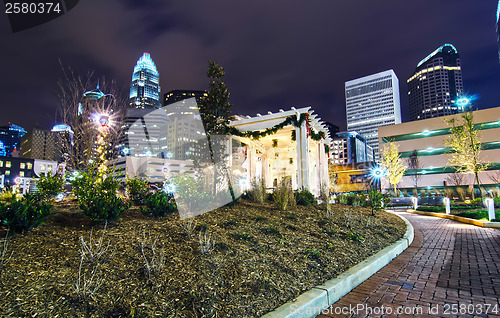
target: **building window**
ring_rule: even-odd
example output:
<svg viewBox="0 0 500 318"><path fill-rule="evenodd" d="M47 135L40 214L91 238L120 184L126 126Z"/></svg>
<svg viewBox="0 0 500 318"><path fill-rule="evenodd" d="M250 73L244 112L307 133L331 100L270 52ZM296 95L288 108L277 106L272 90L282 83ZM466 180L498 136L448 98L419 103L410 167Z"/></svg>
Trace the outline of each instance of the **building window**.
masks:
<svg viewBox="0 0 500 318"><path fill-rule="evenodd" d="M0 167L3 167L3 161L0 161Z"/></svg>
<svg viewBox="0 0 500 318"><path fill-rule="evenodd" d="M42 164L40 167L41 170L44 171L45 171L45 167L46 169L45 164Z"/></svg>
<svg viewBox="0 0 500 318"><path fill-rule="evenodd" d="M24 177L25 175L24 171L20 171L19 175L20 177Z"/></svg>
<svg viewBox="0 0 500 318"><path fill-rule="evenodd" d="M10 170L6 170L5 173L6 176L10 175Z"/></svg>
<svg viewBox="0 0 500 318"><path fill-rule="evenodd" d="M6 161L6 166L5 164L6 168L10 168L11 166L11 162L10 161Z"/></svg>
<svg viewBox="0 0 500 318"><path fill-rule="evenodd" d="M50 172L52 172L52 166L50 165L47 166L47 171Z"/></svg>
<svg viewBox="0 0 500 318"><path fill-rule="evenodd" d="M32 164L31 163L27 163L27 169L31 170L32 168Z"/></svg>
<svg viewBox="0 0 500 318"><path fill-rule="evenodd" d="M20 163L20 169L25 169L26 164L24 163Z"/></svg>

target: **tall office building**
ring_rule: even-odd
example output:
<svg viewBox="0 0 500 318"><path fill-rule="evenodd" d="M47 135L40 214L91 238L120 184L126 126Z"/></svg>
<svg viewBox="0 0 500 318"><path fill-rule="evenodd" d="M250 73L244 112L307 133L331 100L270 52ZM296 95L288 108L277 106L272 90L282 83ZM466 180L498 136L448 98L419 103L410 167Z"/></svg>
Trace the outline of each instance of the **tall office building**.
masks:
<svg viewBox="0 0 500 318"><path fill-rule="evenodd" d="M378 132L378 127L401 123L399 84L397 76L392 69L382 72L357 79L349 81L345 83L346 106L347 120L347 130L352 130L356 131L366 139L368 145L373 149L375 157L373 160L378 162L379 155Z"/></svg>
<svg viewBox="0 0 500 318"><path fill-rule="evenodd" d="M8 125L4 126L0 126L0 140L3 144L6 157L7 156L12 156L13 150L19 150L20 142L22 135L26 134L26 130L23 128L14 124L9 123Z"/></svg>
<svg viewBox="0 0 500 318"><path fill-rule="evenodd" d="M444 44L418 63L414 74L407 80L408 86L408 90L410 117L411 121L456 114L462 110L463 105L460 98L463 92L463 85L459 55L455 47L451 44Z"/></svg>
<svg viewBox="0 0 500 318"><path fill-rule="evenodd" d="M164 96L163 105L166 106L173 103L194 97L198 106L199 106L203 99L207 97L208 95L209 94L205 91L195 90L173 90L164 94Z"/></svg>
<svg viewBox="0 0 500 318"><path fill-rule="evenodd" d="M135 108L146 109L153 109L161 107L160 96L159 74L155 64L151 58L149 53L144 53L139 59L134 69L130 91L130 106Z"/></svg>
<svg viewBox="0 0 500 318"><path fill-rule="evenodd" d="M48 130L33 128L26 134L21 138L20 149L20 157L23 158L37 159L50 160L60 160L60 152L56 142L56 136L54 132Z"/></svg>

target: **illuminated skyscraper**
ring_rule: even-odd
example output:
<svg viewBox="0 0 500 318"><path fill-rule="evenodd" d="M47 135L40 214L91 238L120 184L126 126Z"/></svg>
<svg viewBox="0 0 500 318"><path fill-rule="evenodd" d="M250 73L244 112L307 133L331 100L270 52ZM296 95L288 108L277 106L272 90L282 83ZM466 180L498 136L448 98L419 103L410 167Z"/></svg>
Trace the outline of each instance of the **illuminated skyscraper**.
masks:
<svg viewBox="0 0 500 318"><path fill-rule="evenodd" d="M346 106L347 120L347 129L356 131L365 138L368 145L373 149L375 157L373 161L378 161L379 156L378 131L378 127L401 123L399 84L398 78L392 69L382 72L357 79L349 81L345 83Z"/></svg>
<svg viewBox="0 0 500 318"><path fill-rule="evenodd" d="M161 108L160 94L159 74L155 64L151 58L149 53L144 53L137 62L132 77L132 81L130 91L130 106L136 108L145 109L150 108Z"/></svg>
<svg viewBox="0 0 500 318"><path fill-rule="evenodd" d="M461 69L459 55L455 47L451 44L444 44L418 63L414 74L407 80L408 88L410 119L412 121L455 114L461 111L460 98L463 92L463 86Z"/></svg>
<svg viewBox="0 0 500 318"><path fill-rule="evenodd" d="M20 142L22 135L26 134L26 130L23 128L14 124L9 123L9 125L3 126L0 127L0 140L3 144L4 148L5 156L12 156L12 153L15 149L19 150Z"/></svg>

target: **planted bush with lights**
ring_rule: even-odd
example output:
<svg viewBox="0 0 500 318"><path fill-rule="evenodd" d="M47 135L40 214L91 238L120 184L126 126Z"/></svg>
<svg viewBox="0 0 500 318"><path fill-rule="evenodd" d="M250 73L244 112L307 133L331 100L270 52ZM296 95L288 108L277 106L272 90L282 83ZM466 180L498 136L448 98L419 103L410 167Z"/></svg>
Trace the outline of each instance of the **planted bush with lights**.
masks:
<svg viewBox="0 0 500 318"><path fill-rule="evenodd" d="M92 221L109 221L117 219L121 213L128 209L130 205L119 198L116 195L120 182L113 177L112 173L106 174L99 173L98 169L92 167L88 172L81 172L73 176L70 181L73 188L73 192L78 198L79 203L84 215L88 216Z"/></svg>
<svg viewBox="0 0 500 318"><path fill-rule="evenodd" d="M63 190L63 186L65 181L63 176L58 174L53 174L55 175L50 174L44 175L42 174L36 182L36 186L38 190L37 192L41 199L45 200L54 198L57 195Z"/></svg>
<svg viewBox="0 0 500 318"><path fill-rule="evenodd" d="M165 216L169 214L173 214L177 209L173 195L160 190L154 193L150 193L146 196L144 200L144 204L147 208L141 208L141 212L146 215L151 216L157 217L161 217Z"/></svg>
<svg viewBox="0 0 500 318"><path fill-rule="evenodd" d="M9 201L4 203L0 202L0 223L8 227L11 231L20 233L40 225L44 222L51 213L53 206L45 202L39 200L38 195L26 194L25 196L19 199L12 197Z"/></svg>

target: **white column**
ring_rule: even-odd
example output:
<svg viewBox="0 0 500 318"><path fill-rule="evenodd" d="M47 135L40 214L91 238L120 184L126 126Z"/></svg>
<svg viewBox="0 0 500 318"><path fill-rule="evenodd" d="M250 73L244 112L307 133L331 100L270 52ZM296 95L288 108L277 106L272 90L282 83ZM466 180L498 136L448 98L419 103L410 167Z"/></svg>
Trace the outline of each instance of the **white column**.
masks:
<svg viewBox="0 0 500 318"><path fill-rule="evenodd" d="M415 211L418 207L418 198L416 197L412 197L413 208Z"/></svg>
<svg viewBox="0 0 500 318"><path fill-rule="evenodd" d="M297 189L301 189L303 186L302 170L301 153L301 145L302 141L300 137L301 133L301 131L300 127L296 127L295 129L296 145L296 158L295 163L297 175Z"/></svg>
<svg viewBox="0 0 500 318"><path fill-rule="evenodd" d="M310 190L309 165L309 144L307 136L307 131L305 121L300 127L296 128L297 154L298 183L298 188L304 188Z"/></svg>
<svg viewBox="0 0 500 318"><path fill-rule="evenodd" d="M487 199L486 200L486 204L488 211L488 220L490 221L496 218L495 213L494 204L494 200L490 198L489 198Z"/></svg>
<svg viewBox="0 0 500 318"><path fill-rule="evenodd" d="M447 215L451 214L450 209L450 199L448 198L444 198L443 201L444 205L445 203L446 213Z"/></svg>
<svg viewBox="0 0 500 318"><path fill-rule="evenodd" d="M328 163L328 158L326 153L325 152L325 144L323 138L319 143L319 154L320 154L319 158L320 162L319 161L320 175L319 173L320 179L320 184L322 184L324 188L329 189L329 184Z"/></svg>

